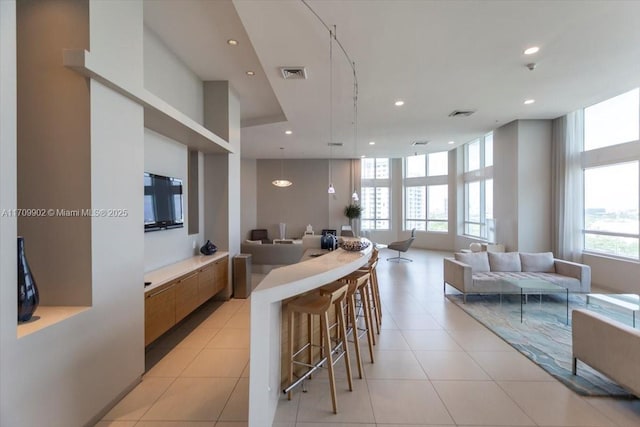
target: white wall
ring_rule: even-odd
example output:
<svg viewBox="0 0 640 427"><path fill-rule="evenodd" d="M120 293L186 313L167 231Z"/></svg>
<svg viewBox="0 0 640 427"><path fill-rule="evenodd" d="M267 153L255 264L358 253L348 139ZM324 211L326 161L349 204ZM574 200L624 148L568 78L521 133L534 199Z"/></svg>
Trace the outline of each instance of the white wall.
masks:
<svg viewBox="0 0 640 427"><path fill-rule="evenodd" d="M232 293L232 258L240 252L241 230L241 208L240 105L238 98L227 81L206 81L204 85L204 126L217 134L227 138L235 154L208 154L204 156L204 199L205 210L204 227L205 238L211 240L220 248L229 252L229 279L227 289L219 294L219 298L228 299Z"/></svg>
<svg viewBox="0 0 640 427"><path fill-rule="evenodd" d="M333 196L327 193L329 182L329 161L325 159L290 159L282 161L285 177L294 183L291 187L279 188L272 185L273 180L281 177L281 160L257 160L257 228L267 228L270 238L279 238L279 223L283 222L287 224L286 237L301 237L310 223L317 234L326 228L339 230L341 225L348 225L348 218L343 215L344 207L351 202L352 189L350 182L350 160L332 160L332 168L333 182L336 192Z"/></svg>
<svg viewBox="0 0 640 427"><path fill-rule="evenodd" d="M117 81L127 82L130 87L143 87L143 29L140 20L142 16L142 0L89 0L90 6L90 17L91 39L90 49L92 60L99 69L103 70L103 74ZM136 12L131 14L121 13L128 8L135 8Z"/></svg>
<svg viewBox="0 0 640 427"><path fill-rule="evenodd" d="M165 45L151 29L144 25L144 88L161 98L200 124L203 124L203 85L201 80L171 51Z"/></svg>
<svg viewBox="0 0 640 427"><path fill-rule="evenodd" d="M254 159L242 159L241 164L241 240L250 239L250 230L257 228L257 161Z"/></svg>
<svg viewBox="0 0 640 427"><path fill-rule="evenodd" d="M2 286L0 302L0 387L1 395L0 425L14 427L46 425L52 427L82 426L95 421L94 417L122 393L138 381L144 369L143 322L143 278L142 187L133 185L143 173L143 108L93 81L91 85L91 186L92 208L126 208L130 214L124 218L92 218L92 307L73 317L21 338L16 339L16 286ZM90 8L92 54L101 64L109 64L114 74L126 79L132 85L142 81L141 63L128 59L142 56L142 3L135 1L92 2ZM0 183L0 204L4 207L15 203L15 126L8 109L15 111L15 79L10 70L15 69L14 1L2 0L0 4L0 14L2 34L0 45L0 156L2 179ZM15 219L1 218L0 257L0 281L4 284L15 283ZM118 126L113 126L113 117L118 117Z"/></svg>
<svg viewBox="0 0 640 427"><path fill-rule="evenodd" d="M144 233L144 244L145 272L153 270L197 254L199 249L204 242L203 237L203 228L199 228L200 232L192 235L188 235L188 187L189 183L187 177L188 151L186 146L148 129L144 129L144 168L146 172L179 178L183 180L183 204L185 223L185 227ZM202 194L203 180L199 186L199 193ZM199 176L203 176L199 168Z"/></svg>
<svg viewBox="0 0 640 427"><path fill-rule="evenodd" d="M518 125L518 214L518 250L525 252L542 252L551 250L551 145L551 120L519 120Z"/></svg>
<svg viewBox="0 0 640 427"><path fill-rule="evenodd" d="M235 151L235 154L229 154L229 173L227 178L230 194L228 201L229 219L228 228L229 242L228 251L230 255L229 276L229 280L227 292L225 296L230 296L232 292L231 289L233 271L231 262L233 257L240 253L241 233L241 194L242 190L241 183L241 137L240 116L241 110L239 99L231 87L229 93L228 111L229 119L228 142Z"/></svg>
<svg viewBox="0 0 640 427"><path fill-rule="evenodd" d="M640 294L640 286L638 282L638 277L640 277L640 264L633 262L610 258L603 256L596 256L587 254L583 254L582 261L591 267L592 285L602 289L610 290L614 293L627 293Z"/></svg>
<svg viewBox="0 0 640 427"><path fill-rule="evenodd" d="M518 192L519 180L517 167L518 163L518 122L514 121L495 130L493 135L494 151L494 216L496 220L496 241L505 245L507 251L517 251L519 242L518 237Z"/></svg>
<svg viewBox="0 0 640 427"><path fill-rule="evenodd" d="M15 0L0 1L0 209L13 209L17 207L16 184L17 177L16 158L16 140L17 136L16 117L16 9ZM18 416L14 411L15 399L11 398L15 386L7 379L16 368L12 363L18 350L16 337L17 293L16 287L9 285L17 282L16 251L17 221L16 217L0 216L0 283L4 284L0 288L0 425L10 425L9 420Z"/></svg>
<svg viewBox="0 0 640 427"><path fill-rule="evenodd" d="M550 169L551 159L551 120L519 120L507 124L494 131L494 164L493 168L494 184L494 215L496 219L496 241L505 245L508 251L518 251L535 252L551 250L551 173Z"/></svg>

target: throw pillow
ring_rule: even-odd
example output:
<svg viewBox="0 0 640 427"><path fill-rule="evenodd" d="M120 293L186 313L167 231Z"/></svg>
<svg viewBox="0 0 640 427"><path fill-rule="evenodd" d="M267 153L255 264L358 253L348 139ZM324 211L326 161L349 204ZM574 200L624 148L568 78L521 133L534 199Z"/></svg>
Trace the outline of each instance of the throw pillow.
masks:
<svg viewBox="0 0 640 427"><path fill-rule="evenodd" d="M258 244L258 245L262 244L262 240L246 240L245 242L249 244Z"/></svg>
<svg viewBox="0 0 640 427"><path fill-rule="evenodd" d="M543 253L520 253L520 257L522 266L522 272L544 272L555 273L555 268L554 257L552 252L545 252Z"/></svg>
<svg viewBox="0 0 640 427"><path fill-rule="evenodd" d="M488 252L488 256L491 272L522 272L521 261L518 252L506 252L502 253L496 252Z"/></svg>
<svg viewBox="0 0 640 427"><path fill-rule="evenodd" d="M489 272L490 270L489 260L486 252L478 252L474 253L455 253L454 256L456 260L466 264L472 267L472 273L485 272Z"/></svg>

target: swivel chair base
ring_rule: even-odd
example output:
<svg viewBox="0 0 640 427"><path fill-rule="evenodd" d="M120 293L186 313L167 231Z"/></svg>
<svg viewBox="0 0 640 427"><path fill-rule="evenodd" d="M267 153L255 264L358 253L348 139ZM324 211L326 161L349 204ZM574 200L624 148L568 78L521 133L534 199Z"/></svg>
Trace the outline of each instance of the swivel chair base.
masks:
<svg viewBox="0 0 640 427"><path fill-rule="evenodd" d="M395 257L387 258L387 261L397 262L400 263L400 261L414 262L413 261L413 260L408 258L402 257L400 254L400 250L399 253L397 257Z"/></svg>

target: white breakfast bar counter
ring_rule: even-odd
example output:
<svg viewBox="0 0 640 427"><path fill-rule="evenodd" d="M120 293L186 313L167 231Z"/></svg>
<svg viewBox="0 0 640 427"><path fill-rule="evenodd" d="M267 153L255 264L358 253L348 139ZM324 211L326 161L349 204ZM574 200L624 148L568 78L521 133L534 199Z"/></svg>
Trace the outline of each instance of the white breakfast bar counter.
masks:
<svg viewBox="0 0 640 427"><path fill-rule="evenodd" d="M251 294L250 373L249 414L249 427L260 427L271 426L276 412L278 401L282 395L280 370L281 318L281 304L283 300L299 295L339 279L365 265L369 259L372 249L371 243L365 250L357 252L351 252L340 249L294 264L272 270L261 282Z"/></svg>

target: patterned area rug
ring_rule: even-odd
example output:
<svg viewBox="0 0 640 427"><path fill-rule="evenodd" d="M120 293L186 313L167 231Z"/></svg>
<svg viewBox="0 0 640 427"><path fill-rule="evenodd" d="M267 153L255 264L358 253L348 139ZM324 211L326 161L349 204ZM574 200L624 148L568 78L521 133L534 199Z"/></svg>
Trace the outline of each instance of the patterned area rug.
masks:
<svg viewBox="0 0 640 427"><path fill-rule="evenodd" d="M578 362L578 375L572 375L572 346L571 325L566 325L566 315L565 296L557 294L543 295L541 304L539 296L530 295L528 303L524 307L524 321L520 323L520 310L519 295L505 295L500 303L500 295L467 295L467 304L463 304L462 294L448 294L449 299L509 344L568 387L581 395L590 396L610 396L634 398L632 395L606 377L584 363ZM631 326L632 320L631 313L622 313L592 302L587 307ZM569 296L569 310L586 307L586 296L573 294Z"/></svg>

